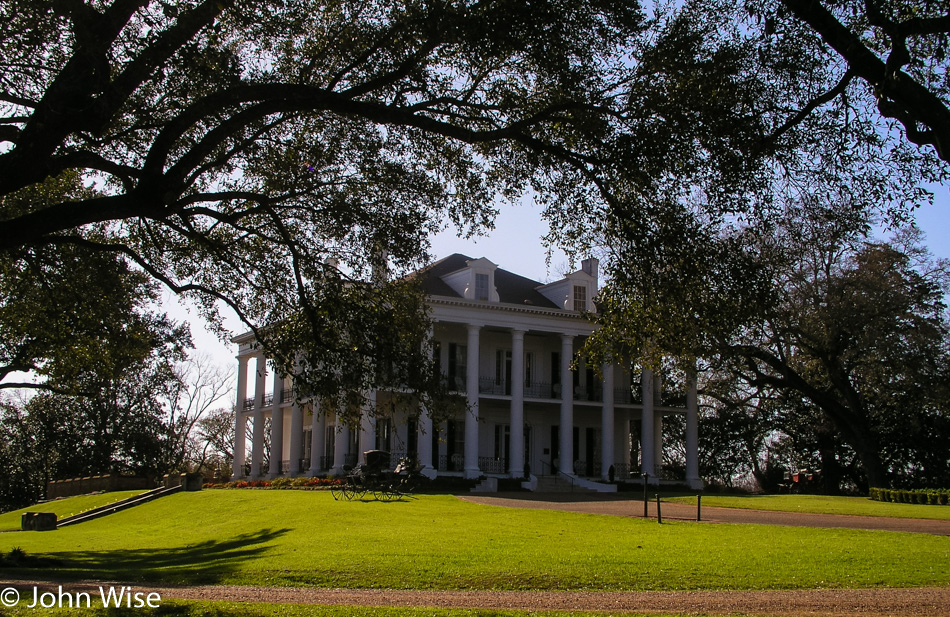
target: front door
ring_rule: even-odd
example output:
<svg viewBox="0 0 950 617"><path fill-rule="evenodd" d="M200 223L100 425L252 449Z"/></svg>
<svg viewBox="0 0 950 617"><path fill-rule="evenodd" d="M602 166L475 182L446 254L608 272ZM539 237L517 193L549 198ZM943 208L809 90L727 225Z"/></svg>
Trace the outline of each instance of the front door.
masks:
<svg viewBox="0 0 950 617"><path fill-rule="evenodd" d="M525 477L528 477L532 471L531 466L532 457L531 440L531 427L526 424L524 428L524 449Z"/></svg>
<svg viewBox="0 0 950 617"><path fill-rule="evenodd" d="M505 473L510 471L510 425L495 425L495 434L494 458L498 465L498 470L492 473Z"/></svg>
<svg viewBox="0 0 950 617"><path fill-rule="evenodd" d="M588 427L585 433L585 475L592 478L595 474L595 456L597 448L596 445L596 429Z"/></svg>

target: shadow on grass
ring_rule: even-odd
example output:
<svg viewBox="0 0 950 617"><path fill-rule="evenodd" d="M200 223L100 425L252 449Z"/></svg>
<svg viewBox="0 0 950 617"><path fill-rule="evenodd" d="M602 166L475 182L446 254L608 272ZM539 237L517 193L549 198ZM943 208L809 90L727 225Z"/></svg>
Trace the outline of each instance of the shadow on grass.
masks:
<svg viewBox="0 0 950 617"><path fill-rule="evenodd" d="M179 584L212 584L220 582L225 576L234 572L243 564L263 555L271 548L270 543L287 533L290 529L266 530L238 535L229 539L208 541L176 548L132 549L97 551L57 552L50 555L61 562L61 567L30 571L21 569L16 572L22 576L33 573L74 578L99 578L108 577L123 581L146 581L154 583Z"/></svg>

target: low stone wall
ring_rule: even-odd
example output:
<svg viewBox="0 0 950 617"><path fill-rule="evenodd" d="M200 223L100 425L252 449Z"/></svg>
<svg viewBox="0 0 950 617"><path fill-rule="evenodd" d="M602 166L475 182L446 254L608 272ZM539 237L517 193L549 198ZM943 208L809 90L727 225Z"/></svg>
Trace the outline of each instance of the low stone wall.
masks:
<svg viewBox="0 0 950 617"><path fill-rule="evenodd" d="M184 491L200 491L204 482L202 475L197 473L182 473L180 474L167 474L163 476L162 485L166 488L181 486Z"/></svg>
<svg viewBox="0 0 950 617"><path fill-rule="evenodd" d="M46 531L55 530L57 526L57 515L53 513L26 512L21 515L21 531Z"/></svg>
<svg viewBox="0 0 950 617"><path fill-rule="evenodd" d="M112 474L52 481L47 484L46 500L103 491L144 490L155 488L155 482L153 478L147 477L125 476L116 473Z"/></svg>

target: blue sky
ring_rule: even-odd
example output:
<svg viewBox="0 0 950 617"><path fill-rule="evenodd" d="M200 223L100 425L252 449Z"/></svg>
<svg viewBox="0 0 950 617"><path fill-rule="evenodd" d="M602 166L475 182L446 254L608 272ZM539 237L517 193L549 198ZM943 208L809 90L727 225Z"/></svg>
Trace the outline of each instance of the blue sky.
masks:
<svg viewBox="0 0 950 617"><path fill-rule="evenodd" d="M546 254L540 239L548 229L541 219L540 210L526 201L521 204L502 207L496 222L495 230L487 236L466 240L456 237L453 230L447 230L433 239L432 252L436 258L442 258L454 253L464 253L474 258L486 257L503 268L542 282L559 278L567 263L567 258L560 252L553 254L549 267L545 264ZM936 257L950 258L950 195L946 186L936 192L934 204L921 206L916 213L916 221L926 234L927 245ZM200 351L210 354L218 364L235 365L236 347L220 342L213 334L205 331L198 316L193 313L189 314L176 306L177 302L166 293L166 306L175 319L190 320L196 345ZM231 318L228 325L241 331L237 321Z"/></svg>

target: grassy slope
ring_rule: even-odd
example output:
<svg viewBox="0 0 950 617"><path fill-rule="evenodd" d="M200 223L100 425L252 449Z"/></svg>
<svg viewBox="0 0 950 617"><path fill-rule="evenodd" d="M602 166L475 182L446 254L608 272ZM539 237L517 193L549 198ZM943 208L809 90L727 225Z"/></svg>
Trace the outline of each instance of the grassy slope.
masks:
<svg viewBox="0 0 950 617"><path fill-rule="evenodd" d="M950 520L950 507L945 506L891 503L874 501L864 497L848 497L805 495L755 495L733 496L704 495L702 499L703 506L826 514L946 520ZM696 496L674 497L665 500L672 502L691 504L696 504Z"/></svg>
<svg viewBox="0 0 950 617"><path fill-rule="evenodd" d="M51 512L56 513L58 518L63 518L118 501L145 492L141 490L133 490L131 491L119 491L71 497L34 505L23 509L0 514L0 531L13 530L20 530L21 514L25 512Z"/></svg>
<svg viewBox="0 0 950 617"><path fill-rule="evenodd" d="M702 525L680 522L661 525L643 520L549 511L507 509L466 503L449 496L428 496L405 502L334 502L328 492L294 491L207 491L174 495L103 519L48 533L32 532L0 534L0 552L18 545L30 554L44 554L62 560L57 576L104 577L117 580L264 585L460 589L742 589L950 585L950 538L914 534L736 525Z"/></svg>

